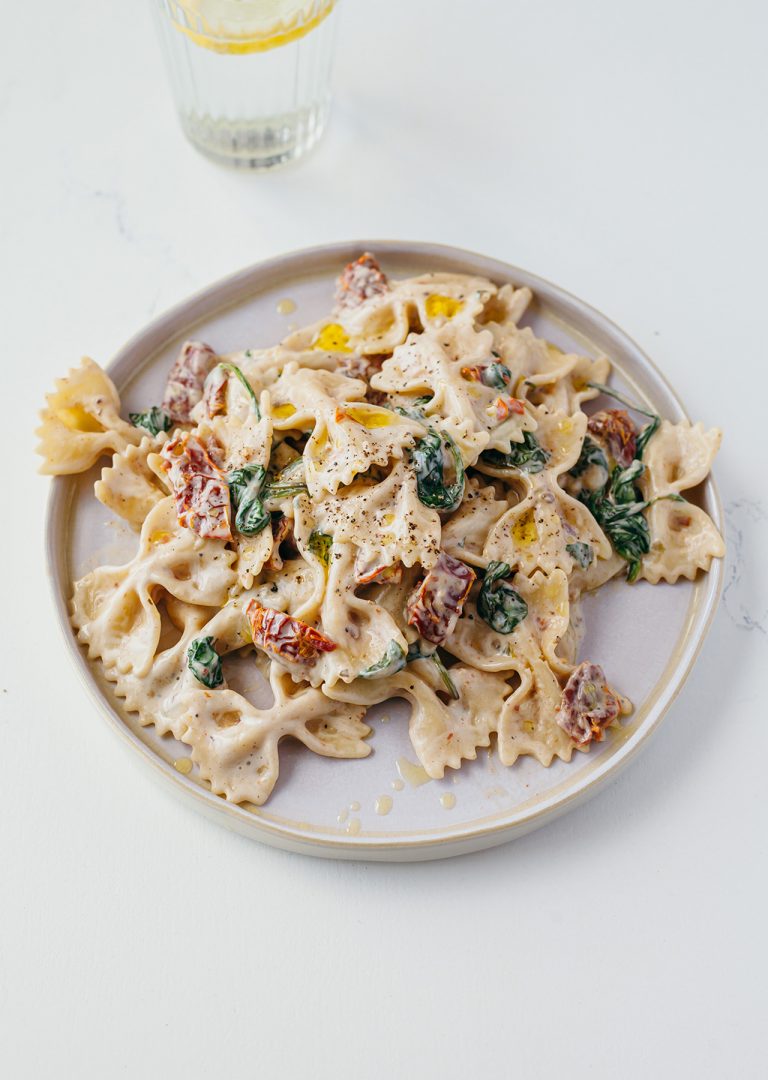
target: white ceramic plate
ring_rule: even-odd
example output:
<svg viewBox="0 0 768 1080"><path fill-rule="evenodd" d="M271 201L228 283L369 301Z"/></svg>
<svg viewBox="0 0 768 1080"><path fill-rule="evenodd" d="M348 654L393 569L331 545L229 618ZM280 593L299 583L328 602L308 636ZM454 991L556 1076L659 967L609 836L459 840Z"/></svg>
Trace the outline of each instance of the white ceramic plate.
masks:
<svg viewBox="0 0 768 1080"><path fill-rule="evenodd" d="M136 536L93 498L92 488L101 466L82 476L54 480L47 521L47 549L57 608L70 652L84 683L111 724L156 772L163 781L220 822L270 844L308 854L356 859L411 860L443 857L480 849L520 836L580 803L625 765L655 729L687 677L715 610L721 585L722 561L715 560L711 574L670 586L612 582L584 601L588 632L581 654L602 663L611 681L635 702L635 712L621 732L566 764L557 760L548 771L527 757L511 768L502 767L492 748L441 781L400 785L405 761L416 762L407 735L408 705L398 701L370 709L372 755L362 761L336 761L316 756L298 744L282 743L278 785L265 807L235 806L216 796L194 774L182 775L175 765L190 749L137 724L78 646L67 619L71 583L98 564L126 562L135 552ZM120 351L108 369L122 397L124 415L160 401L168 368L185 338L202 338L220 352L273 345L293 327L317 320L330 310L334 281L344 264L364 250L374 250L391 277L409 276L429 270L459 271L532 287L537 301L526 320L536 332L567 350L576 349L592 356L603 350L614 361L613 383L673 421L686 417L679 399L643 352L605 317L546 281L501 262L439 245L365 241L297 252L256 265L219 282L153 321ZM711 478L694 496L722 529L720 504ZM277 304L287 297L297 305L294 313L281 315Z"/></svg>

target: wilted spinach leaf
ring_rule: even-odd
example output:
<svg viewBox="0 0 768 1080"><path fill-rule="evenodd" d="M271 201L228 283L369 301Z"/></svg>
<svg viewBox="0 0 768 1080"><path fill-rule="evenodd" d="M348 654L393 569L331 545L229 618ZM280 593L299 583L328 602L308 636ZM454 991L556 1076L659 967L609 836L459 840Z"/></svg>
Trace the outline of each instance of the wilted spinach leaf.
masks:
<svg viewBox="0 0 768 1080"><path fill-rule="evenodd" d="M330 553L333 542L333 539L331 535L315 530L310 533L308 544L309 549L319 560L327 568L330 562Z"/></svg>
<svg viewBox="0 0 768 1080"><path fill-rule="evenodd" d="M397 641L392 640L381 659L360 672L359 677L367 679L375 679L385 677L396 673L404 667L407 661L407 655Z"/></svg>
<svg viewBox="0 0 768 1080"><path fill-rule="evenodd" d="M528 604L511 585L503 580L511 574L511 568L507 563L492 561L487 567L478 598L477 609L480 616L488 625L498 633L509 634L528 615Z"/></svg>
<svg viewBox="0 0 768 1080"><path fill-rule="evenodd" d="M213 645L214 638L210 636L194 639L187 652L187 658L188 666L195 678L208 688L212 689L222 684L223 680L223 674L221 660Z"/></svg>
<svg viewBox="0 0 768 1080"><path fill-rule="evenodd" d="M509 454L494 450L484 451L481 455L481 459L491 466L498 468L514 468L530 474L538 473L544 469L551 455L538 441L531 432L524 432L522 443L512 443Z"/></svg>
<svg viewBox="0 0 768 1080"><path fill-rule="evenodd" d="M582 445L579 458L573 467L569 470L569 474L575 478L580 476L589 468L596 465L604 470L606 478L609 472L609 468L607 460L602 450L589 436L585 436Z"/></svg>
<svg viewBox="0 0 768 1080"><path fill-rule="evenodd" d="M246 391L249 397L257 419L261 420L261 413L257 397L253 389L241 369L235 365L230 363L222 363L217 366L236 377Z"/></svg>
<svg viewBox="0 0 768 1080"><path fill-rule="evenodd" d="M503 390L508 386L512 378L512 374L509 368L504 364L498 361L494 361L481 369L481 382L488 387Z"/></svg>
<svg viewBox="0 0 768 1080"><path fill-rule="evenodd" d="M247 465L231 472L228 476L231 500L236 509L235 527L241 534L249 536L256 535L270 523L271 516L264 506L262 495L267 473L262 465Z"/></svg>
<svg viewBox="0 0 768 1080"><path fill-rule="evenodd" d="M136 427L140 427L146 430L150 435L155 436L161 431L166 431L170 430L172 421L170 416L164 409L154 406L144 413L129 413L129 419L131 424Z"/></svg>
<svg viewBox="0 0 768 1080"><path fill-rule="evenodd" d="M449 435L429 429L427 435L418 440L410 455L416 475L418 496L421 502L428 507L444 511L454 510L460 503L463 497L465 482L465 472L460 452ZM455 478L452 484L446 481L445 451L452 457Z"/></svg>
<svg viewBox="0 0 768 1080"><path fill-rule="evenodd" d="M583 542L575 542L566 545L566 551L571 555L574 560L582 569L586 569L591 565L594 560L594 551L591 544Z"/></svg>
<svg viewBox="0 0 768 1080"><path fill-rule="evenodd" d="M392 675L403 669L407 663L417 660L428 660L435 664L440 678L449 694L455 699L459 699L459 693L455 685L437 652L422 652L420 642L411 643L406 653L397 642L393 640L388 645L383 656L376 662L359 673L359 677L367 679L376 679Z"/></svg>

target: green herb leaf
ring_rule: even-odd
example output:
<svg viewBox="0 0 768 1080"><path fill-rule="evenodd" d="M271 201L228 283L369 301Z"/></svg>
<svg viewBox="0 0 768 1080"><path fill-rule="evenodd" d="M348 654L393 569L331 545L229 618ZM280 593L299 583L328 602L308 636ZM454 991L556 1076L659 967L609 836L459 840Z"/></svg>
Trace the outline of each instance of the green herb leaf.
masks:
<svg viewBox="0 0 768 1080"><path fill-rule="evenodd" d="M615 503L603 492L595 493L583 492L580 497L608 536L616 552L630 563L629 572L629 580L634 580L639 569L639 560L650 551L650 531L643 512L650 503L639 501Z"/></svg>
<svg viewBox="0 0 768 1080"><path fill-rule="evenodd" d="M269 477L263 492L263 499L279 500L307 492L304 473L305 465L303 457L299 456L287 465L275 477Z"/></svg>
<svg viewBox="0 0 768 1080"><path fill-rule="evenodd" d="M271 515L264 505L262 493L266 478L266 471L262 465L247 465L231 472L228 476L231 500L236 509L235 526L242 535L253 536L262 531L271 522Z"/></svg>
<svg viewBox="0 0 768 1080"><path fill-rule="evenodd" d="M161 431L166 431L170 430L172 421L170 415L160 407L154 406L146 412L142 413L129 413L129 419L131 424L136 427L140 427L146 430L150 435L155 436Z"/></svg>
<svg viewBox="0 0 768 1080"><path fill-rule="evenodd" d="M439 676L445 688L454 700L458 700L460 696L458 690L450 676L437 651L427 652L421 652L421 643L417 641L411 644L406 655L406 662L409 663L418 660L427 660L432 662L435 666Z"/></svg>
<svg viewBox="0 0 768 1080"><path fill-rule="evenodd" d="M213 647L214 638L210 636L194 639L187 652L188 667L197 680L210 689L215 688L223 683L223 675L221 659Z"/></svg>
<svg viewBox="0 0 768 1080"><path fill-rule="evenodd" d="M263 493L264 500L281 500L287 498L291 498L296 495L306 493L308 489L306 485L297 483L292 485L286 484L281 485L275 482L266 484Z"/></svg>
<svg viewBox="0 0 768 1080"><path fill-rule="evenodd" d="M460 504L463 497L465 484L465 472L460 452L449 435L437 432L430 428L427 435L418 441L410 454L416 475L419 500L425 505L438 510L449 511L453 510ZM455 476L453 483L447 483L445 477L446 468L444 450L449 453L453 461Z"/></svg>
<svg viewBox="0 0 768 1080"><path fill-rule="evenodd" d="M481 381L485 386L501 390L506 389L512 378L511 370L504 364L498 361L494 361L481 369Z"/></svg>
<svg viewBox="0 0 768 1080"><path fill-rule="evenodd" d="M589 467L596 466L604 470L607 479L609 471L608 462L602 450L589 436L585 436L581 448L579 459L569 471L569 475L575 478L580 477Z"/></svg>
<svg viewBox="0 0 768 1080"><path fill-rule="evenodd" d="M591 565L594 560L594 551L591 544L584 542L576 542L566 545L566 551L571 555L574 560L582 569L586 569Z"/></svg>
<svg viewBox="0 0 768 1080"><path fill-rule="evenodd" d="M359 677L366 679L375 679L389 676L398 672L405 666L407 654L396 641L392 639L381 659L360 672Z"/></svg>
<svg viewBox="0 0 768 1080"><path fill-rule="evenodd" d="M430 395L423 395L413 399L412 407L397 406L394 411L401 415L417 421L427 426L428 422L427 418L423 410L429 404L432 399Z"/></svg>
<svg viewBox="0 0 768 1080"><path fill-rule="evenodd" d="M417 641L411 644L406 653L397 642L392 639L380 660L358 673L360 678L375 679L386 677L395 674L404 668L406 664L418 660L425 660L433 663L446 690L456 701L459 697L458 689L450 676L437 651L429 652L421 652L421 643Z"/></svg>
<svg viewBox="0 0 768 1080"><path fill-rule="evenodd" d="M511 574L511 568L507 563L491 561L486 570L478 598L477 606L478 614L488 625L498 633L507 634L512 632L515 628L528 614L528 607L526 602L512 586L503 580Z"/></svg>
<svg viewBox="0 0 768 1080"><path fill-rule="evenodd" d="M662 419L658 416L655 416L650 423L643 428L636 438L636 448L635 455L638 460L642 459L643 454L650 438L656 431L660 425Z"/></svg>
<svg viewBox="0 0 768 1080"><path fill-rule="evenodd" d="M320 560L325 567L328 567L330 563L330 554L333 541L332 536L315 530L311 532L308 543L309 550Z"/></svg>
<svg viewBox="0 0 768 1080"><path fill-rule="evenodd" d="M640 493L635 486L635 481L645 472L645 467L640 460L636 459L625 469L615 468L611 477L609 493L617 503L631 503L639 501Z"/></svg>
<svg viewBox="0 0 768 1080"><path fill-rule="evenodd" d="M519 443L512 443L510 453L504 453L494 450L484 451L481 455L481 459L491 466L498 468L514 468L529 474L534 474L543 470L552 455L541 445L532 433L525 431L523 435L523 441Z"/></svg>
<svg viewBox="0 0 768 1080"><path fill-rule="evenodd" d="M247 392L254 410L257 419L261 420L261 413L257 397L253 389L241 369L235 365L230 363L221 363L218 366L237 378Z"/></svg>

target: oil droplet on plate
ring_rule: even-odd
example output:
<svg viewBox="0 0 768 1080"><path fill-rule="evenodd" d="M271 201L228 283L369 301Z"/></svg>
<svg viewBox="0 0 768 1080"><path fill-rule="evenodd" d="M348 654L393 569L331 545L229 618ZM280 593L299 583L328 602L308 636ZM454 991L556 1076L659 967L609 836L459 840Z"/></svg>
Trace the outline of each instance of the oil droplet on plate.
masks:
<svg viewBox="0 0 768 1080"><path fill-rule="evenodd" d="M375 807L376 814L385 815L391 811L393 804L393 799L388 795L382 795L376 800Z"/></svg>
<svg viewBox="0 0 768 1080"><path fill-rule="evenodd" d="M443 794L440 798L440 802L444 809L449 810L453 808L456 804L456 796L451 792Z"/></svg>
<svg viewBox="0 0 768 1080"><path fill-rule="evenodd" d="M348 814L348 809L344 808L337 816L337 823L342 824L347 820Z"/></svg>
<svg viewBox="0 0 768 1080"><path fill-rule="evenodd" d="M291 298L283 298L277 303L276 308L277 312L282 315L288 315L293 313L296 309L296 304Z"/></svg>
<svg viewBox="0 0 768 1080"><path fill-rule="evenodd" d="M191 773L193 765L191 758L187 757L183 757L174 761L174 768L183 775L188 775Z"/></svg>
<svg viewBox="0 0 768 1080"><path fill-rule="evenodd" d="M348 822L346 829L347 834L352 835L359 835L361 828L361 824L360 819L354 818Z"/></svg>
<svg viewBox="0 0 768 1080"><path fill-rule="evenodd" d="M404 784L403 780L399 779L395 779L390 783L391 788L395 791L402 791L404 788Z"/></svg>
<svg viewBox="0 0 768 1080"><path fill-rule="evenodd" d="M354 801L349 804L350 811L360 811L360 802Z"/></svg>
<svg viewBox="0 0 768 1080"><path fill-rule="evenodd" d="M402 779L413 787L418 787L430 781L431 779L422 767L413 763L404 757L397 759L396 765L399 773Z"/></svg>
<svg viewBox="0 0 768 1080"><path fill-rule="evenodd" d="M381 723L384 724L390 722L391 718L389 714L384 714L379 717Z"/></svg>

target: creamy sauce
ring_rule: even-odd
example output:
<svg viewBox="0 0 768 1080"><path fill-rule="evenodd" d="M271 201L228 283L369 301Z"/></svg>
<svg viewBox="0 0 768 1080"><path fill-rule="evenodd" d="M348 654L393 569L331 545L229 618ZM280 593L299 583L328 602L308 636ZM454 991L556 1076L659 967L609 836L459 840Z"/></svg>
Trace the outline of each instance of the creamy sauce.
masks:
<svg viewBox="0 0 768 1080"><path fill-rule="evenodd" d="M347 820L349 812L347 808L342 809L337 816L337 823L342 824Z"/></svg>
<svg viewBox="0 0 768 1080"><path fill-rule="evenodd" d="M391 788L395 791L402 791L405 787L403 780L399 779L395 779L390 784Z"/></svg>
<svg viewBox="0 0 768 1080"><path fill-rule="evenodd" d="M296 309L296 303L290 298L282 298L276 305L277 314L286 315L292 314Z"/></svg>
<svg viewBox="0 0 768 1080"><path fill-rule="evenodd" d="M375 805L375 810L378 815L387 815L391 811L393 804L393 800L391 796L387 795L382 795L377 798Z"/></svg>
<svg viewBox="0 0 768 1080"><path fill-rule="evenodd" d="M349 804L349 810L355 812L360 810L360 802L354 801Z"/></svg>
<svg viewBox="0 0 768 1080"><path fill-rule="evenodd" d="M413 763L404 757L397 759L396 765L402 779L412 787L418 787L430 781L430 778L422 766Z"/></svg>
<svg viewBox="0 0 768 1080"><path fill-rule="evenodd" d="M361 830L361 824L360 819L356 818L352 818L348 823L346 829L347 834L354 836L359 834Z"/></svg>
<svg viewBox="0 0 768 1080"><path fill-rule="evenodd" d="M183 775L188 775L191 773L193 765L191 758L187 757L183 757L174 761L174 768Z"/></svg>
<svg viewBox="0 0 768 1080"><path fill-rule="evenodd" d="M456 803L456 795L450 792L448 793L444 793L440 798L440 803L444 809L449 810L455 807Z"/></svg>

